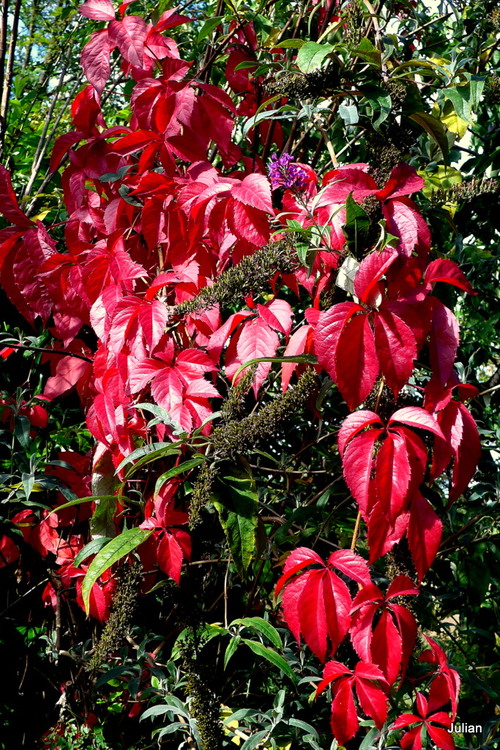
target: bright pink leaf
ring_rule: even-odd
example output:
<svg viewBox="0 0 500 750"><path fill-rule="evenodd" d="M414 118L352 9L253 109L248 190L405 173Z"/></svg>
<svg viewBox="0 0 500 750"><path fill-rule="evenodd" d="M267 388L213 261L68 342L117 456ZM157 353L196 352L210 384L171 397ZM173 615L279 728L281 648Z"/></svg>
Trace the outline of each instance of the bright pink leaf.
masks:
<svg viewBox="0 0 500 750"><path fill-rule="evenodd" d="M240 184L234 185L231 190L232 197L245 205L259 210L265 213L274 214L274 210L272 204L271 189L269 181L264 175L254 174L250 174L245 177Z"/></svg>
<svg viewBox="0 0 500 750"><path fill-rule="evenodd" d="M117 46L124 59L134 66L141 68L143 64L144 54L144 44L147 32L146 22L139 16L132 15L124 17L121 21L112 20L108 28L110 41Z"/></svg>
<svg viewBox="0 0 500 750"><path fill-rule="evenodd" d="M110 40L107 28L93 34L83 49L81 56L81 64L87 79L93 86L98 93L101 94L108 80L111 68L110 63L110 53L114 46Z"/></svg>
<svg viewBox="0 0 500 750"><path fill-rule="evenodd" d="M87 0L79 9L80 14L90 19L102 21L112 21L115 17L115 10L110 0Z"/></svg>

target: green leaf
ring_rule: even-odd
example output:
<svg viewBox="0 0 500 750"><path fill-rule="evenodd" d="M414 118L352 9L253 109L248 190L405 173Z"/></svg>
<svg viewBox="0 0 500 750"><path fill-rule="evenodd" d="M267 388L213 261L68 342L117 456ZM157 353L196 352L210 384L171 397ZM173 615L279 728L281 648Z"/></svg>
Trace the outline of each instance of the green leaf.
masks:
<svg viewBox="0 0 500 750"><path fill-rule="evenodd" d="M77 555L74 560L73 565L77 567L85 560L92 555L96 553L111 540L111 538L105 537L98 537L100 538L93 539L82 548Z"/></svg>
<svg viewBox="0 0 500 750"><path fill-rule="evenodd" d="M144 465L163 457L167 455L176 455L180 453L179 449L174 443L160 442L138 448L123 459L116 470L117 474L123 468L137 459L136 463L128 469L124 477L127 478Z"/></svg>
<svg viewBox="0 0 500 750"><path fill-rule="evenodd" d="M256 630L262 634L277 648L282 649L283 647L281 638L277 630L268 622L262 618L258 617L248 617L235 620L230 625L241 625Z"/></svg>
<svg viewBox="0 0 500 750"><path fill-rule="evenodd" d="M239 573L244 576L256 551L257 542L256 540L258 501L256 486L252 475L242 470L238 473L233 469L233 476L227 476L217 482L213 499L214 505L218 512L220 521L226 535L232 557Z"/></svg>
<svg viewBox="0 0 500 750"><path fill-rule="evenodd" d="M67 502L67 503L58 506L50 511L47 517L64 509L88 502L94 502L97 500L106 500L112 498L116 502L116 495L107 496L109 495L102 495L100 496L88 496L81 498L76 498Z"/></svg>
<svg viewBox="0 0 500 750"><path fill-rule="evenodd" d="M338 110L340 116L343 120L346 126L358 124L359 120L359 114L356 105L352 104L348 105L343 103L341 103Z"/></svg>
<svg viewBox="0 0 500 750"><path fill-rule="evenodd" d="M381 53L373 44L369 39L365 37L361 41L357 48L353 50L353 54L370 63L380 69L381 67Z"/></svg>
<svg viewBox="0 0 500 750"><path fill-rule="evenodd" d="M195 457L178 465L173 467L158 477L155 485L154 492L155 496L159 492L161 488L168 480L177 475L190 470L198 466L206 460L205 456L201 454L197 454Z"/></svg>
<svg viewBox="0 0 500 750"><path fill-rule="evenodd" d="M470 80L467 84L451 88L443 89L443 95L451 101L458 116L470 124L472 123L472 112L478 105L485 82L484 78L472 75Z"/></svg>
<svg viewBox="0 0 500 750"><path fill-rule="evenodd" d="M228 663L240 644L242 640L240 636L233 636L229 642L225 652L224 659L224 669L226 669Z"/></svg>
<svg viewBox="0 0 500 750"><path fill-rule="evenodd" d="M300 71L306 74L311 72L319 68L325 59L333 50L334 46L330 44L319 44L316 42L310 41L312 42L306 42L300 49L297 55L296 63Z"/></svg>
<svg viewBox="0 0 500 750"><path fill-rule="evenodd" d="M409 115L411 119L421 126L432 138L441 150L445 163L448 159L449 148L448 141L443 124L438 120L427 113L420 112Z"/></svg>
<svg viewBox="0 0 500 750"><path fill-rule="evenodd" d="M241 745L240 750L252 750L258 746L263 740L267 738L269 734L269 730L262 730L252 735Z"/></svg>
<svg viewBox="0 0 500 750"><path fill-rule="evenodd" d="M23 448L27 448L29 444L30 440L31 423L27 417L23 415L16 415L14 421L14 434L17 439Z"/></svg>
<svg viewBox="0 0 500 750"><path fill-rule="evenodd" d="M213 32L216 27L225 20L223 16L215 16L210 18L206 19L201 28L196 39L196 42L200 42Z"/></svg>
<svg viewBox="0 0 500 750"><path fill-rule="evenodd" d="M246 644L255 654L267 660L274 666L278 668L294 682L297 680L297 676L282 656L272 649L267 647L260 643L246 639L242 639L242 642Z"/></svg>
<svg viewBox="0 0 500 750"><path fill-rule="evenodd" d="M21 478L26 498L29 499L35 483L35 474L22 473Z"/></svg>
<svg viewBox="0 0 500 750"><path fill-rule="evenodd" d="M82 594L85 610L88 614L90 594L92 587L99 577L115 563L121 559L143 543L154 531L150 529L133 528L124 531L118 536L113 539L100 550L90 564L82 584Z"/></svg>
<svg viewBox="0 0 500 750"><path fill-rule="evenodd" d="M283 40L277 44L273 45L277 48L295 48L300 49L308 43L304 40L291 38L289 39Z"/></svg>
<svg viewBox="0 0 500 750"><path fill-rule="evenodd" d="M296 355L298 356L270 357L255 358L246 362L240 366L233 376L233 379L237 377L243 370L250 366L264 362L279 363L294 362L306 364L317 364L317 357L313 355Z"/></svg>
<svg viewBox="0 0 500 750"><path fill-rule="evenodd" d="M371 84L367 84L359 87L365 98L372 107L374 120L373 120L372 124L375 130L378 131L381 125L387 118L391 111L392 103L391 98L387 91L381 87Z"/></svg>
<svg viewBox="0 0 500 750"><path fill-rule="evenodd" d="M90 520L90 530L93 538L102 537L112 538L116 536L115 517L117 506L117 497L113 495L108 495L103 498L96 499L94 512Z"/></svg>
<svg viewBox="0 0 500 750"><path fill-rule="evenodd" d="M287 723L292 726L299 728L312 735L314 738L319 739L319 735L316 729L311 725L301 720L293 718L290 718Z"/></svg>
<svg viewBox="0 0 500 750"><path fill-rule="evenodd" d="M357 202L353 199L352 194L349 194L346 201L346 222L343 228L349 249L355 253L359 250L365 250L371 224L369 217Z"/></svg>

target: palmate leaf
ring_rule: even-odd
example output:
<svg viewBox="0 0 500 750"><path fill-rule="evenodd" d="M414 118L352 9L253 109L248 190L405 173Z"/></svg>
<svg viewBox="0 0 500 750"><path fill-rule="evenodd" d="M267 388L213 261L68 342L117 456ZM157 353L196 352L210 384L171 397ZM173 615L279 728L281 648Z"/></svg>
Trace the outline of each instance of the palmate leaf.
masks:
<svg viewBox="0 0 500 750"><path fill-rule="evenodd" d="M100 550L90 564L82 584L82 595L86 613L88 613L90 596L92 588L100 576L114 564L132 551L149 538L153 531L149 529L132 528L124 531L118 536L113 539Z"/></svg>
<svg viewBox="0 0 500 750"><path fill-rule="evenodd" d="M361 584L368 585L370 581L370 574L365 560L349 550L340 550L331 554L326 567L319 555L312 550L302 547L293 551L287 558L283 575L277 583L275 595L285 586L283 597L283 611L285 620L299 643L302 635L306 643L320 660L324 661L328 651L333 653L347 634L351 620L350 613L352 602L348 587L336 573L336 569ZM303 570L309 566L316 566L309 570Z"/></svg>

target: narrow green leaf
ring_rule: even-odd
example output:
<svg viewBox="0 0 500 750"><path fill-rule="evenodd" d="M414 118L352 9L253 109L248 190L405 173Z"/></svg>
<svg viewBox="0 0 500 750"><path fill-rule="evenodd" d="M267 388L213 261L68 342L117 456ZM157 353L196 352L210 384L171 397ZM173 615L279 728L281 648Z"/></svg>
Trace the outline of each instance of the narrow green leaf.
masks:
<svg viewBox="0 0 500 750"><path fill-rule="evenodd" d="M93 539L82 548L77 555L73 563L75 567L79 567L82 562L92 555L96 553L112 539L108 537L98 537L100 538Z"/></svg>
<svg viewBox="0 0 500 750"><path fill-rule="evenodd" d="M432 138L441 150L445 163L448 160L449 146L444 127L440 121L426 113L419 112L410 115L410 118L422 127Z"/></svg>
<svg viewBox="0 0 500 750"><path fill-rule="evenodd" d="M23 415L15 415L14 424L14 434L17 439L23 448L27 448L29 444L30 440L31 423L27 417Z"/></svg>
<svg viewBox="0 0 500 750"><path fill-rule="evenodd" d="M135 549L141 544L152 534L153 530L149 529L132 528L125 531L113 539L100 550L90 564L82 584L82 594L85 610L88 614L90 594L92 587L99 577L115 563Z"/></svg>
<svg viewBox="0 0 500 750"><path fill-rule="evenodd" d="M88 502L94 502L97 500L106 500L111 498L116 501L116 495L107 496L109 495L101 495L99 496L88 496L81 498L76 498L67 502L67 503L58 506L50 511L47 517L64 509Z"/></svg>
<svg viewBox="0 0 500 750"><path fill-rule="evenodd" d="M292 680L294 683L297 679L296 675L282 656L272 649L262 645L261 643L242 638L242 642L246 644L255 654L265 659L278 668Z"/></svg>
<svg viewBox="0 0 500 750"><path fill-rule="evenodd" d="M306 74L311 72L319 68L325 59L333 50L334 46L330 44L319 44L316 42L310 41L312 42L306 42L300 49L297 55L296 63L300 71Z"/></svg>
<svg viewBox="0 0 500 750"><path fill-rule="evenodd" d="M219 514L219 518L226 535L233 560L239 573L244 576L256 551L256 539L258 500L255 482L252 475L242 470L233 476L228 476L218 481L213 498L213 502Z"/></svg>
<svg viewBox="0 0 500 750"><path fill-rule="evenodd" d="M295 48L299 49L303 47L303 46L308 43L304 40L291 38L292 39L287 39L283 40L277 44L273 45L277 48Z"/></svg>
<svg viewBox="0 0 500 750"><path fill-rule="evenodd" d="M252 735L241 745L240 750L252 750L258 746L261 742L269 736L269 730L262 730Z"/></svg>
<svg viewBox="0 0 500 750"><path fill-rule="evenodd" d="M240 636L235 636L231 638L225 651L224 660L224 669L226 669L228 663L240 644L242 640Z"/></svg>
<svg viewBox="0 0 500 750"><path fill-rule="evenodd" d="M224 16L216 16L206 19L201 28L196 39L196 42L200 42L212 33L219 24L224 20Z"/></svg>
<svg viewBox="0 0 500 750"><path fill-rule="evenodd" d="M96 499L94 512L90 520L90 530L93 538L103 537L112 538L116 536L115 518L117 506L117 496L113 495L109 495L104 498Z"/></svg>
<svg viewBox="0 0 500 750"><path fill-rule="evenodd" d="M281 649L284 647L280 636L277 630L268 622L262 618L258 617L248 617L235 620L230 625L241 625L256 630L265 636L276 648Z"/></svg>
<svg viewBox="0 0 500 750"><path fill-rule="evenodd" d="M311 725L301 720L293 718L290 718L287 723L292 726L302 729L306 732L312 735L314 739L319 739L319 735L316 729Z"/></svg>
<svg viewBox="0 0 500 750"><path fill-rule="evenodd" d="M191 459L171 468L160 476L157 480L155 485L154 494L156 495L167 481L177 475L190 470L198 466L206 460L206 456L199 454Z"/></svg>
<svg viewBox="0 0 500 750"><path fill-rule="evenodd" d="M22 473L21 478L26 498L29 499L35 483L35 478L34 474Z"/></svg>

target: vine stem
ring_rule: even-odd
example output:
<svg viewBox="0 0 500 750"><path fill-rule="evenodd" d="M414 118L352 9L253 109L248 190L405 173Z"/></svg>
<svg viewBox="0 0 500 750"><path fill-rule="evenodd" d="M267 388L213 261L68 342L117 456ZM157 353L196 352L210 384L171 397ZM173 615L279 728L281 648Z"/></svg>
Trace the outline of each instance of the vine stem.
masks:
<svg viewBox="0 0 500 750"><path fill-rule="evenodd" d="M350 549L353 552L355 549L357 541L359 534L361 519L361 514L359 510L358 512L352 538Z"/></svg>

